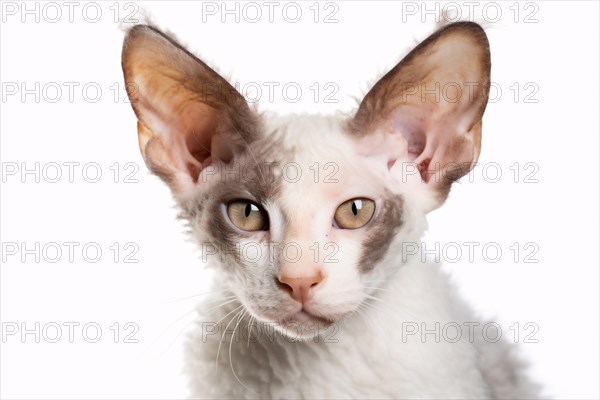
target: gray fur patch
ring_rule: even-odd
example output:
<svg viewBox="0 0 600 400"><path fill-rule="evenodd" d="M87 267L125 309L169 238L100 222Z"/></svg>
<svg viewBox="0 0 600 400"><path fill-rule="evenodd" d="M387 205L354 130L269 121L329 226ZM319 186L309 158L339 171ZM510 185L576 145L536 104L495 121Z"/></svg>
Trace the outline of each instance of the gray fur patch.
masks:
<svg viewBox="0 0 600 400"><path fill-rule="evenodd" d="M371 230L368 234L368 238L362 243L363 251L358 263L360 271L364 273L368 272L375 268L376 264L385 256L392 241L402 224L402 211L404 203L403 198L399 195L390 195L382 202L381 211L377 211L374 222L370 224Z"/></svg>

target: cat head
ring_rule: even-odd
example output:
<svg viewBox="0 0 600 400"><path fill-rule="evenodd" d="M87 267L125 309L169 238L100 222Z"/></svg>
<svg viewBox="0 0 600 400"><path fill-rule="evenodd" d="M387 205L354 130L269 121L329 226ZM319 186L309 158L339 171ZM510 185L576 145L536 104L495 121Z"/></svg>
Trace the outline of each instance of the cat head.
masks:
<svg viewBox="0 0 600 400"><path fill-rule="evenodd" d="M351 314L406 261L402 254L402 242L418 241L426 226L426 214L444 203L452 182L469 172L479 156L483 115L488 97L491 64L487 36L477 24L462 21L440 29L421 43L371 88L353 116L294 115L283 117L258 114L226 80L168 36L149 26L136 26L129 31L124 43L122 64L129 97L138 120L139 145L147 166L168 184L206 258L217 269L222 287L236 295L247 311L260 321L272 323L289 336L311 337L322 328Z"/></svg>

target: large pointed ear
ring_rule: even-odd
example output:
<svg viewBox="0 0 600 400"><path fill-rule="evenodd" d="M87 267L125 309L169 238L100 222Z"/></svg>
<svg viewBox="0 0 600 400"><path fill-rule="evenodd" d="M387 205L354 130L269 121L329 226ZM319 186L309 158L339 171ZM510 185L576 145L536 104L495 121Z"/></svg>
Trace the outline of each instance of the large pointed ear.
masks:
<svg viewBox="0 0 600 400"><path fill-rule="evenodd" d="M469 22L458 22L440 29L417 46L398 64L373 86L363 100L351 125L354 133L365 139L375 135L383 136L384 147L389 167L398 162L414 163L418 168L417 172L428 187L436 193L435 208L445 200L452 182L470 171L478 159L481 140L482 118L488 99L491 66L489 44L485 33L479 25Z"/></svg>
<svg viewBox="0 0 600 400"><path fill-rule="evenodd" d="M122 55L122 66L128 95L138 120L138 136L140 149L147 166L169 184L176 197L184 197L196 187L202 169L215 162L228 163L244 144L252 140L256 131L256 116L242 96L226 80L168 36L150 26L141 25L131 28L125 38Z"/></svg>

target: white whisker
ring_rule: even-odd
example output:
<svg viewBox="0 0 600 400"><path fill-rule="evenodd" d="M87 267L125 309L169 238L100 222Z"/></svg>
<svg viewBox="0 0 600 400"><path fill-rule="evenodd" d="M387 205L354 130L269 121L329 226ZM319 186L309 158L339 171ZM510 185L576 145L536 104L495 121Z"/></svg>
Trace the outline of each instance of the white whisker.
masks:
<svg viewBox="0 0 600 400"><path fill-rule="evenodd" d="M240 380L235 371L233 366L232 357L232 345L235 335L235 333L241 321L247 313L248 312L244 310L242 315L239 317L232 334L229 347L229 361L231 370L233 374L233 375L240 384L247 390L257 395L259 394L249 388Z"/></svg>
<svg viewBox="0 0 600 400"><path fill-rule="evenodd" d="M222 344L228 328L231 323L235 318L238 314L235 314L227 324L225 327L218 346L215 363L215 368L217 372L218 370L218 361L220 350ZM231 311L218 321L216 322L217 327L219 323L229 315L235 312L241 308L243 308L243 305L241 305Z"/></svg>

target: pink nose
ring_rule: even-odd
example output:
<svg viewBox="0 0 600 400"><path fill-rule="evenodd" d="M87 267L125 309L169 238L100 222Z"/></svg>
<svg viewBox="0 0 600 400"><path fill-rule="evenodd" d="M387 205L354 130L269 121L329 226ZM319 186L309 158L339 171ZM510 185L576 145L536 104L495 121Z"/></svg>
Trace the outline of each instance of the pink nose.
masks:
<svg viewBox="0 0 600 400"><path fill-rule="evenodd" d="M279 282L288 290L292 298L300 302L305 302L311 297L313 290L322 280L322 275L319 270L318 274L307 277L306 276L296 277L292 277L283 275L278 278Z"/></svg>

